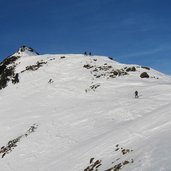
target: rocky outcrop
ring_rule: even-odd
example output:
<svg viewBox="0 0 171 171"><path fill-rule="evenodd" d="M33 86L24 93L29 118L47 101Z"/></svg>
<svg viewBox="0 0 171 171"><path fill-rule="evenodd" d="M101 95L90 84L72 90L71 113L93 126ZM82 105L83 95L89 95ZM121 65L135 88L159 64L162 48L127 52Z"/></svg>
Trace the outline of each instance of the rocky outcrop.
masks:
<svg viewBox="0 0 171 171"><path fill-rule="evenodd" d="M15 73L15 68L16 66L15 61L20 57L18 56L12 56L10 57L9 57L5 59L4 60L4 61L0 63L0 89L1 89L5 88L8 84L9 80L10 81L14 84L18 83L19 81L19 74L17 73Z"/></svg>
<svg viewBox="0 0 171 171"><path fill-rule="evenodd" d="M143 78L149 78L149 76L147 72L144 72L140 74L140 77Z"/></svg>

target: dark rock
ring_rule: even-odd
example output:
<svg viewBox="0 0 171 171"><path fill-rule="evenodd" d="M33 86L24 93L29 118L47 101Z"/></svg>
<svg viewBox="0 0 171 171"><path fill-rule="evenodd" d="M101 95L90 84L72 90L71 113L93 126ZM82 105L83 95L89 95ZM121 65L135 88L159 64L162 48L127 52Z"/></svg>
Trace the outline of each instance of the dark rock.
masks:
<svg viewBox="0 0 171 171"><path fill-rule="evenodd" d="M38 61L35 65L31 65L26 67L26 70L22 71L23 72L27 70L35 71L39 69L39 68L43 66L43 64L47 64L47 62L40 62Z"/></svg>
<svg viewBox="0 0 171 171"><path fill-rule="evenodd" d="M15 61L20 57L16 56L10 56L12 57L8 57L1 62L0 65L0 89L2 89L6 87L8 82L11 80L14 84L14 82L17 83L19 82L18 76L19 75L15 74L15 68L16 66ZM10 65L12 66L7 66Z"/></svg>
<svg viewBox="0 0 171 171"><path fill-rule="evenodd" d="M129 164L130 162L126 160L123 162L123 165Z"/></svg>
<svg viewBox="0 0 171 171"><path fill-rule="evenodd" d="M82 67L89 69L94 67L89 64L87 64Z"/></svg>
<svg viewBox="0 0 171 171"><path fill-rule="evenodd" d="M93 162L94 158L91 158L90 160L90 164Z"/></svg>
<svg viewBox="0 0 171 171"><path fill-rule="evenodd" d="M133 67L130 67L126 68L127 73L128 72L133 71L131 72L136 71L136 69L133 65Z"/></svg>
<svg viewBox="0 0 171 171"><path fill-rule="evenodd" d="M149 78L149 74L148 76L147 72L144 72L140 74L140 77L143 78Z"/></svg>
<svg viewBox="0 0 171 171"><path fill-rule="evenodd" d="M150 70L150 68L146 66L141 66L141 68L143 68L147 70Z"/></svg>
<svg viewBox="0 0 171 171"><path fill-rule="evenodd" d="M111 57L107 57L111 60L113 60L113 58Z"/></svg>
<svg viewBox="0 0 171 171"><path fill-rule="evenodd" d="M28 47L25 45L24 45L19 48L17 53L20 54L22 52L29 51L34 53L38 55L40 54L33 49L34 48Z"/></svg>
<svg viewBox="0 0 171 171"><path fill-rule="evenodd" d="M14 84L19 83L19 74L18 73L16 74L15 75L12 80L13 85Z"/></svg>

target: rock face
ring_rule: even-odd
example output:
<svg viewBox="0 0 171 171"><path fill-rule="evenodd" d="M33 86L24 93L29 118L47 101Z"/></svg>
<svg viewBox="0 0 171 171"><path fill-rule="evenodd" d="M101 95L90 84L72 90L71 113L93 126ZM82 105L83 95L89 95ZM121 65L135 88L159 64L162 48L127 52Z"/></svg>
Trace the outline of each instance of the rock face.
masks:
<svg viewBox="0 0 171 171"><path fill-rule="evenodd" d="M14 84L18 83L19 81L19 74L17 73L15 73L15 68L16 66L15 61L19 58L21 57L17 56L12 56L10 57L9 57L5 59L4 60L4 61L0 63L0 89L2 89L6 87L8 82L10 81Z"/></svg>
<svg viewBox="0 0 171 171"><path fill-rule="evenodd" d="M10 81L14 84L19 83L19 73L16 73L15 70L17 63L16 65L16 61L21 57L28 56L35 56L40 54L36 52L33 48L25 46L26 45L24 45L20 47L17 52L13 54L13 55L6 58L0 63L0 89L2 89L6 87L7 87L9 81L10 83ZM40 68L40 65L38 62L39 66Z"/></svg>
<svg viewBox="0 0 171 171"><path fill-rule="evenodd" d="M18 50L13 56L17 56L15 55L20 56L33 56L38 55L40 54L33 49L33 48L23 45L24 46L21 46Z"/></svg>

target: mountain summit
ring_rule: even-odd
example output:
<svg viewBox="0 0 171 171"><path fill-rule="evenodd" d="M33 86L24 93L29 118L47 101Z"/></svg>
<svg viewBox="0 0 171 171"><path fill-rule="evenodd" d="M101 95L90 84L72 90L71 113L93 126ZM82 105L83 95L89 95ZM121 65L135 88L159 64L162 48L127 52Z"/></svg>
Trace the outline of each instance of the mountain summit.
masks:
<svg viewBox="0 0 171 171"><path fill-rule="evenodd" d="M38 55L40 54L33 49L33 48L23 45L24 46L21 46L15 54L12 55L14 56L33 56Z"/></svg>
<svg viewBox="0 0 171 171"><path fill-rule="evenodd" d="M158 171L162 170L167 171L171 170L171 155L171 145L170 141L171 133L171 116L170 112L171 108L171 78L168 76L146 66L122 64L104 56L87 56L78 54L35 55L31 57L27 54L35 54L34 50L24 46L20 48L16 54L6 59L0 63L0 167L2 171L100 171ZM138 92L138 98L133 97L136 89Z"/></svg>

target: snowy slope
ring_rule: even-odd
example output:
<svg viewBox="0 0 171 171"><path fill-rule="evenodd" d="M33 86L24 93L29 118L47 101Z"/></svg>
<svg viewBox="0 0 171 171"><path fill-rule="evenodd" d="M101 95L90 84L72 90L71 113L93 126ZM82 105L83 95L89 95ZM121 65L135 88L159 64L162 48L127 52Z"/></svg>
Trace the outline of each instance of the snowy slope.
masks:
<svg viewBox="0 0 171 171"><path fill-rule="evenodd" d="M77 54L59 55L22 55L8 66L14 66L15 72L9 79L6 87L0 90L0 133L1 137L0 142L1 152L0 167L2 171L96 171L110 171L114 170L133 171L167 171L171 170L171 142L171 81L170 77L152 69L149 70L137 65L131 65L121 64L106 57L94 56L86 56ZM13 84L12 79L17 72L19 75L19 83ZM140 78L141 72L147 72L151 78ZM140 97L137 99L134 98L134 90L139 90ZM134 66L137 70L126 72L126 69ZM120 74L115 75L116 71Z"/></svg>

